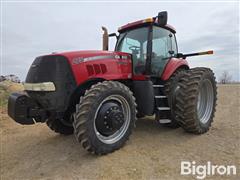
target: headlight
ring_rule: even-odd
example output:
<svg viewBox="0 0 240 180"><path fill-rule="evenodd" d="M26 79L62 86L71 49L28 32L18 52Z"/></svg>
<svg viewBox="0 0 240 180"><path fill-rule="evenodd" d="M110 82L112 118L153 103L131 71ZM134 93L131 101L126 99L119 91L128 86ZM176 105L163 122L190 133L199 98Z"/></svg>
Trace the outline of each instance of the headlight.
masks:
<svg viewBox="0 0 240 180"><path fill-rule="evenodd" d="M45 82L41 83L24 83L24 89L30 91L54 91L56 90L55 86L53 82Z"/></svg>

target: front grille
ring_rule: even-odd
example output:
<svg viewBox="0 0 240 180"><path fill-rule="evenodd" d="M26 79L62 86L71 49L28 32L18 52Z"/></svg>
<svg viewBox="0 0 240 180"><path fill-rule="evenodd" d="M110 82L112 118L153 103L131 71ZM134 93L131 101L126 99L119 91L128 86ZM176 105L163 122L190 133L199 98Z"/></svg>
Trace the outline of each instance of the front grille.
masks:
<svg viewBox="0 0 240 180"><path fill-rule="evenodd" d="M68 105L69 100L70 96L76 87L76 83L70 66L67 59L65 57L57 55L52 55L46 56L37 57L32 64L27 75L25 83L34 83L51 82L55 83L56 91L52 92L41 92L27 91L27 93L39 103L42 107L46 109L51 110L65 111Z"/></svg>

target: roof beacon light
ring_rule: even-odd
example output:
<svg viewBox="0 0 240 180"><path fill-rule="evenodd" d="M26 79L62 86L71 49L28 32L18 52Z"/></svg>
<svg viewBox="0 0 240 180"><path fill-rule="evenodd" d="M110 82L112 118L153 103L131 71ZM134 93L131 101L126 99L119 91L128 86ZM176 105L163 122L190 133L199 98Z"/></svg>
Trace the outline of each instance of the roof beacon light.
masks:
<svg viewBox="0 0 240 180"><path fill-rule="evenodd" d="M146 18L148 19L144 19L143 22L143 23L147 23L155 21L152 19L154 18Z"/></svg>

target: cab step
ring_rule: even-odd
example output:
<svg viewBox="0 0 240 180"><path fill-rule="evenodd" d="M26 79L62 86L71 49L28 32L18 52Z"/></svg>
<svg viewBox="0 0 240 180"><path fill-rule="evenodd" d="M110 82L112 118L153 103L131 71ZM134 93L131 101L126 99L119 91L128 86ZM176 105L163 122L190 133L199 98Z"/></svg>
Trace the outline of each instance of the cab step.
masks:
<svg viewBox="0 0 240 180"><path fill-rule="evenodd" d="M163 86L165 85L156 85L158 84L152 86L155 88L165 87Z"/></svg>
<svg viewBox="0 0 240 180"><path fill-rule="evenodd" d="M156 95L155 98L167 98L167 96L160 95Z"/></svg>
<svg viewBox="0 0 240 180"><path fill-rule="evenodd" d="M170 110L170 107L157 107L158 110L162 111L166 110Z"/></svg>
<svg viewBox="0 0 240 180"><path fill-rule="evenodd" d="M162 124L166 124L171 123L171 120L169 119L159 119L159 123Z"/></svg>

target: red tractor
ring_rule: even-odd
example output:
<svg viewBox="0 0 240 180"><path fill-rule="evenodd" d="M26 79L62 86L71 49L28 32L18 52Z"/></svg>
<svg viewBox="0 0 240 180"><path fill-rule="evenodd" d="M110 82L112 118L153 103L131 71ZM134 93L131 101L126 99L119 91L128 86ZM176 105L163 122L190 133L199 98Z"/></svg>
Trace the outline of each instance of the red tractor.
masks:
<svg viewBox="0 0 240 180"><path fill-rule="evenodd" d="M20 93L14 93L10 95L8 103L8 113L10 117L20 124L33 124L37 122L45 122L49 128L57 133L68 135L74 133L77 139L87 151L97 154L106 154L114 151L122 147L129 137L135 124L137 117L150 116L155 115L156 120L163 125L174 128L181 127L187 131L196 134L201 134L207 132L212 123L215 111L217 90L214 74L209 68L199 67L190 69L185 57L214 53L210 51L190 54L179 54L175 34L175 29L167 24L167 12L160 12L158 16L130 23L118 29L119 35L113 34L107 34L107 29L103 27L103 51L82 51L58 53L37 57L32 64L27 75L24 85L25 90ZM108 51L108 40L109 36L117 36L115 51Z"/></svg>

